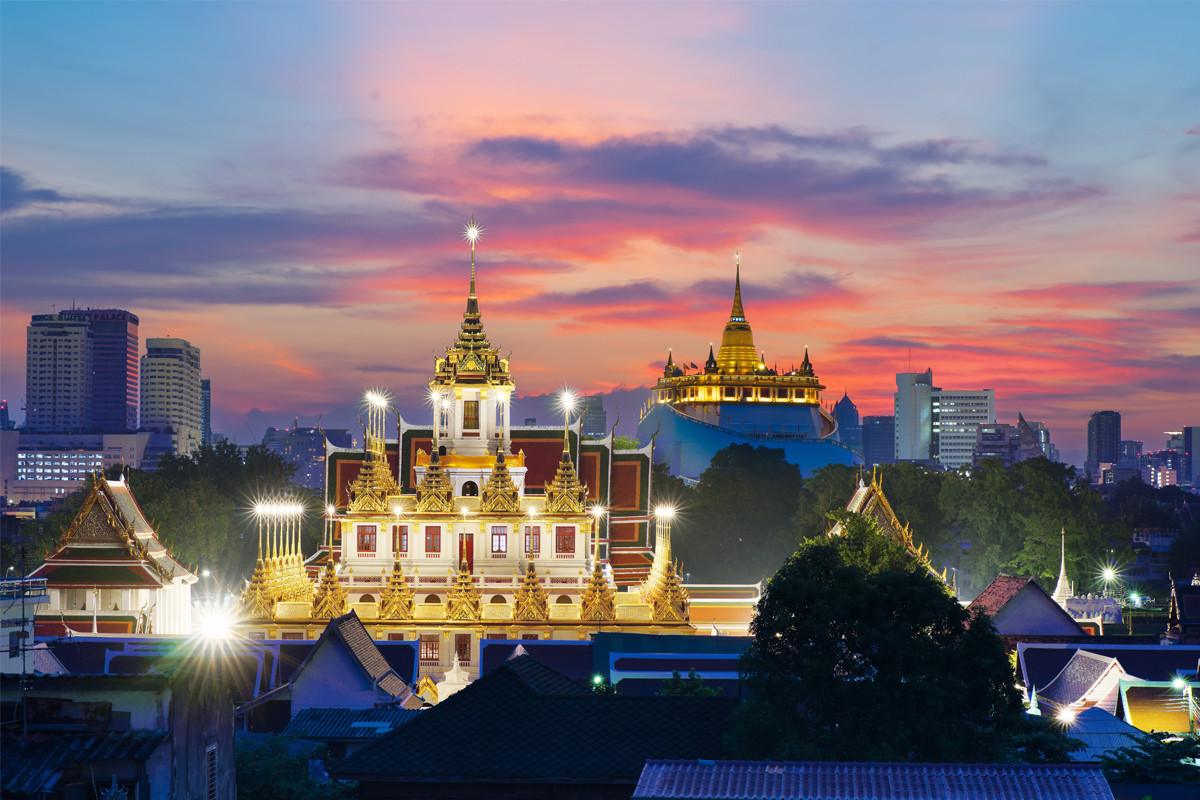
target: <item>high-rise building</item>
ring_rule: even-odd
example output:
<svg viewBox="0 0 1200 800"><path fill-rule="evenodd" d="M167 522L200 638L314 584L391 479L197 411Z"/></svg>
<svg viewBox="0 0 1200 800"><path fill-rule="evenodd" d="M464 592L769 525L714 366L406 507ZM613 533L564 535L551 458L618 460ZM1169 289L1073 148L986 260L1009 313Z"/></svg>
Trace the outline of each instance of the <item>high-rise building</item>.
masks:
<svg viewBox="0 0 1200 800"><path fill-rule="evenodd" d="M894 462L895 435L894 437L895 417L888 415L873 416L869 415L862 418L862 451L866 465L890 464Z"/></svg>
<svg viewBox="0 0 1200 800"><path fill-rule="evenodd" d="M929 461L936 453L931 449L932 423L932 396L935 389L932 384L932 368L922 373L896 373L897 390L894 395L894 457L896 461Z"/></svg>
<svg viewBox="0 0 1200 800"><path fill-rule="evenodd" d="M1085 463L1085 471L1088 476L1094 478L1099 477L1099 463L1118 464L1120 457L1121 423L1120 412L1107 410L1094 412L1090 417L1087 427L1087 457Z"/></svg>
<svg viewBox="0 0 1200 800"><path fill-rule="evenodd" d="M201 445L208 446L213 445L211 423L211 379L205 378L201 380Z"/></svg>
<svg viewBox="0 0 1200 800"><path fill-rule="evenodd" d="M1200 426L1188 426L1183 428L1183 452L1181 463L1182 482L1194 488L1200 488L1200 458L1196 458L1196 447L1200 442Z"/></svg>
<svg viewBox="0 0 1200 800"><path fill-rule="evenodd" d="M104 433L120 433L137 430L138 424L139 396L139 318L129 311L117 309L88 309L67 310L63 315L85 320L90 324L93 335L92 424L97 431Z"/></svg>
<svg viewBox="0 0 1200 800"><path fill-rule="evenodd" d="M931 397L932 403L930 449L932 455L943 469L954 469L971 464L976 443L978 425L994 424L994 389L971 391L943 390L935 387Z"/></svg>
<svg viewBox="0 0 1200 800"><path fill-rule="evenodd" d="M292 477L292 484L317 491L323 487L326 476L325 472L326 440L335 447L350 449L353 445L353 438L347 429L325 429L313 427L301 428L296 419L292 429L278 429L272 426L267 428L262 443L270 451L280 456L284 461L295 466L296 470Z"/></svg>
<svg viewBox="0 0 1200 800"><path fill-rule="evenodd" d="M1119 444L1119 451L1118 466L1122 468L1139 468L1143 450L1144 442L1135 440L1121 440Z"/></svg>
<svg viewBox="0 0 1200 800"><path fill-rule="evenodd" d="M844 396L834 406L833 412L838 424L838 433L841 443L862 454L862 427L857 407L844 390Z"/></svg>
<svg viewBox="0 0 1200 800"><path fill-rule="evenodd" d="M169 429L172 433L172 443L176 455L189 455L200 445L202 432L200 350L184 339L174 338L147 338L146 343L147 351L141 361L141 420L143 428L164 431Z"/></svg>
<svg viewBox="0 0 1200 800"><path fill-rule="evenodd" d="M581 399L583 409L581 422L583 435L589 437L603 437L608 433L607 416L603 404L603 396L597 395L586 396Z"/></svg>
<svg viewBox="0 0 1200 800"><path fill-rule="evenodd" d="M63 314L33 315L27 330L26 375L26 430L38 432L84 432L92 427L93 358L93 332L88 321Z"/></svg>
<svg viewBox="0 0 1200 800"><path fill-rule="evenodd" d="M1058 448L1050 441L1050 432L1044 423L1039 421L1028 421L1027 424L1033 432L1036 437L1045 457L1054 462L1060 462L1061 460Z"/></svg>

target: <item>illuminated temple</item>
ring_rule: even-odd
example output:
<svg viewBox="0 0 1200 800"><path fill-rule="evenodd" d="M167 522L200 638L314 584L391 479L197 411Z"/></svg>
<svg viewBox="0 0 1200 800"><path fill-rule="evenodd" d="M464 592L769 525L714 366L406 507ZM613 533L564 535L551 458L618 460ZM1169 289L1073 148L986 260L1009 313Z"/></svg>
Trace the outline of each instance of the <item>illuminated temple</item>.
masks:
<svg viewBox="0 0 1200 800"><path fill-rule="evenodd" d="M715 453L733 444L747 444L782 449L786 459L800 467L804 476L826 464L862 464L861 456L838 441L836 419L821 406L820 393L824 388L815 373L806 347L802 365L782 374L767 364L765 354L756 349L740 295L740 259L736 268L732 310L716 353L711 345L703 367L676 360L671 352L638 424L638 437L644 441L656 438L655 459L666 463L674 475L695 480L706 469Z"/></svg>
<svg viewBox="0 0 1200 800"><path fill-rule="evenodd" d="M598 630L691 633L690 606L670 552L669 515L664 511L656 522L650 512L651 447L617 451L612 437L584 440L567 410L559 427L512 427L509 404L515 388L510 362L492 345L484 329L476 291L474 240L479 230L472 225L467 230L471 245L471 280L465 311L455 340L435 362L430 384L431 426L410 426L380 392L368 392L362 451L328 447L326 463L326 540L318 554L307 558L299 551L298 536L282 510L267 506L262 515L258 563L243 597L243 631L253 639L315 639L328 621L353 609L374 638L417 640L422 672L445 672L455 659L466 668L479 663L479 639L582 640ZM395 439L387 439L389 420L395 416Z"/></svg>

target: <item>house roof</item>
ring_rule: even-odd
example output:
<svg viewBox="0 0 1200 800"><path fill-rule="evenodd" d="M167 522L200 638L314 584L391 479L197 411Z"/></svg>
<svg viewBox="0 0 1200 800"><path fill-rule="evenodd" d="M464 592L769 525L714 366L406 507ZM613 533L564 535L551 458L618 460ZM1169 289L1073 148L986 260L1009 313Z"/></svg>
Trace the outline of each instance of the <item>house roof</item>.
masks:
<svg viewBox="0 0 1200 800"><path fill-rule="evenodd" d="M506 782L511 781L618 783L634 784L646 759L671 755L695 758L720 756L722 732L735 702L721 698L604 696L595 694L526 656L518 656L332 768L334 775L366 781ZM470 756L445 743L459 741L469 731L471 738Z"/></svg>
<svg viewBox="0 0 1200 800"><path fill-rule="evenodd" d="M378 738L396 728L413 720L422 711L397 707L351 709L347 708L305 708L295 715L282 732L283 736L324 741L335 740L369 740Z"/></svg>
<svg viewBox="0 0 1200 800"><path fill-rule="evenodd" d="M782 762L647 760L632 798L679 798L745 800L772 800L777 797L801 800L978 800L1001 797L1010 800L1111 800L1113 795L1101 771L1096 766L1070 765L932 764L908 763Z"/></svg>
<svg viewBox="0 0 1200 800"><path fill-rule="evenodd" d="M72 736L61 733L42 736L30 736L23 741L10 737L0 738L0 795L7 797L34 795L59 773L77 763L124 761L145 761L168 735L168 731L148 730L136 730L118 733L114 732L92 736Z"/></svg>
<svg viewBox="0 0 1200 800"><path fill-rule="evenodd" d="M1107 672L1114 667L1123 672L1117 659L1098 655L1084 650L1077 650L1068 662L1054 679L1038 692L1039 699L1046 700L1061 706L1069 705L1083 698Z"/></svg>
<svg viewBox="0 0 1200 800"><path fill-rule="evenodd" d="M1008 604L1018 597L1022 592L1029 591L1041 596L1044 600L1044 606L1050 614L1069 622L1070 626L1081 633L1078 623L1061 607L1033 579L1011 576L1001 573L967 606L969 612L980 610L994 620L1000 615Z"/></svg>
<svg viewBox="0 0 1200 800"><path fill-rule="evenodd" d="M1063 643L1017 643L1020 676L1027 687L1037 687L1039 694L1063 669L1077 651L1084 649L1096 656L1116 658L1127 675L1145 680L1160 681L1169 680L1178 673L1195 671L1200 657L1200 646L1192 645L1171 646L1122 644L1110 645L1098 641L1085 644Z"/></svg>
<svg viewBox="0 0 1200 800"><path fill-rule="evenodd" d="M396 698L409 691L409 686L392 669L353 610L329 622L317 643L307 654L292 676L293 682L300 676L315 654L326 641L337 642L366 676L377 686L391 697Z"/></svg>
<svg viewBox="0 0 1200 800"><path fill-rule="evenodd" d="M1102 708L1093 706L1079 713L1065 732L1069 737L1082 741L1086 745L1083 749L1071 753L1072 760L1078 762L1097 762L1101 756L1109 753L1119 748L1133 746L1137 741L1145 738L1145 734Z"/></svg>

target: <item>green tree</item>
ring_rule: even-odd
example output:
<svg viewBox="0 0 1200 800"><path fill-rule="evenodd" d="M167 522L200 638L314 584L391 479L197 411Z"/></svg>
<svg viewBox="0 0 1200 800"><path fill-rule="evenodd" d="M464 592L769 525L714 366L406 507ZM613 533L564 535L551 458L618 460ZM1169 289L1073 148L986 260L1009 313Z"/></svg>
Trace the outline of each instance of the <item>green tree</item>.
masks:
<svg viewBox="0 0 1200 800"><path fill-rule="evenodd" d="M357 783L352 781L331 781L317 783L310 778L310 760L328 760L328 749L310 742L272 735L260 741L252 741L238 736L235 746L237 796L247 798L286 797L295 800L349 800L358 796Z"/></svg>
<svg viewBox="0 0 1200 800"><path fill-rule="evenodd" d="M1013 735L1024 730L1024 715L1007 654L986 617L969 615L934 578L915 570L871 573L848 563L837 542L809 540L768 583L751 627L754 640L743 659L742 675L755 696L734 714L726 743L737 757L759 759L989 762L1009 759Z"/></svg>
<svg viewBox="0 0 1200 800"><path fill-rule="evenodd" d="M634 450L642 448L642 444L637 438L622 434L615 437L613 441L613 450Z"/></svg>
<svg viewBox="0 0 1200 800"><path fill-rule="evenodd" d="M1099 763L1108 781L1114 783L1200 784L1200 768L1196 765L1200 757L1200 737L1194 734L1178 735L1156 732L1135 740L1130 746L1120 748L1100 757Z"/></svg>
<svg viewBox="0 0 1200 800"><path fill-rule="evenodd" d="M798 467L786 461L782 450L736 444L717 452L692 491L692 504L679 518L672 541L684 569L700 582L752 583L772 574L795 549L796 539L791 520L803 484Z"/></svg>
<svg viewBox="0 0 1200 800"><path fill-rule="evenodd" d="M861 474L858 468L845 465L827 465L816 470L803 480L797 509L793 517L793 524L801 539L805 539L823 535L831 525L828 516L831 511L844 509L855 490Z"/></svg>
<svg viewBox="0 0 1200 800"><path fill-rule="evenodd" d="M874 518L844 510L834 510L827 515L830 520L841 524L841 533L836 537L829 539L829 543L837 552L844 563L848 566L857 568L868 574L884 572L927 572L926 568L911 554L903 543L882 531ZM811 540L819 544L826 538L822 535Z"/></svg>
<svg viewBox="0 0 1200 800"><path fill-rule="evenodd" d="M672 678L663 681L663 688L656 694L660 696L678 696L715 697L721 694L722 689L703 686L702 680L695 670L691 669L688 674L687 678L682 678L678 670L673 671Z"/></svg>

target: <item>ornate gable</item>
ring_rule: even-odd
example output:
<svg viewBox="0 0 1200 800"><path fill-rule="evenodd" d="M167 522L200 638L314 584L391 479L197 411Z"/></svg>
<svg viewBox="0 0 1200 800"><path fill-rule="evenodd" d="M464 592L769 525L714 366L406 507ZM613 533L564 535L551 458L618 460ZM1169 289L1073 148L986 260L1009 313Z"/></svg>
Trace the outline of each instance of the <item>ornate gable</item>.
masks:
<svg viewBox="0 0 1200 800"><path fill-rule="evenodd" d="M481 510L485 513L520 513L520 506L521 494L512 479L506 464L503 449L499 448L497 452L496 461L488 481L481 492L480 501Z"/></svg>
<svg viewBox="0 0 1200 800"><path fill-rule="evenodd" d="M562 515L583 514L586 497L586 487L580 484L568 451L564 449L555 477L551 483L546 484L546 509L549 514Z"/></svg>
<svg viewBox="0 0 1200 800"><path fill-rule="evenodd" d="M453 512L453 488L447 475L440 462L438 454L435 448L426 469L425 475L417 487L417 510L424 513Z"/></svg>

